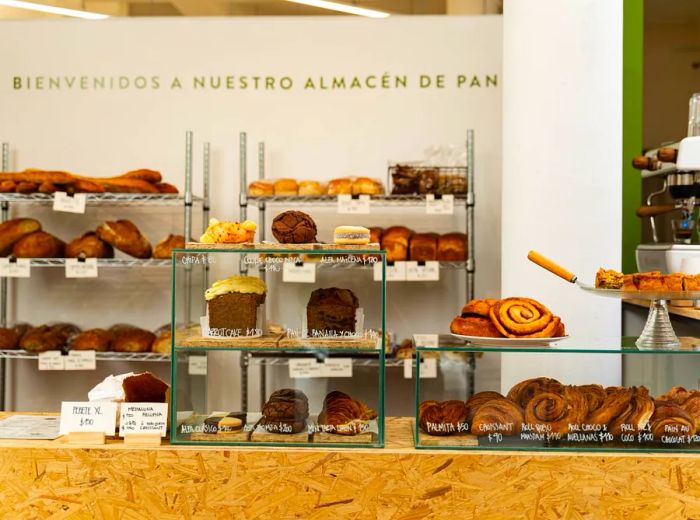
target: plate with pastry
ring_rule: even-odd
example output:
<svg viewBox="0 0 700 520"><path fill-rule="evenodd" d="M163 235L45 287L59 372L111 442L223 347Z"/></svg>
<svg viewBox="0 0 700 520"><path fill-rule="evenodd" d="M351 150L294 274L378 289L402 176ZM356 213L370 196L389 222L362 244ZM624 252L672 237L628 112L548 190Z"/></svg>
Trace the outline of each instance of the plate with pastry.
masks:
<svg viewBox="0 0 700 520"><path fill-rule="evenodd" d="M461 313L452 320L450 327L451 335L478 346L530 346L534 347L549 346L556 342L567 338L564 324L559 316L554 315L546 306L536 300L522 297L512 297L503 299L476 299L469 302L463 307Z"/></svg>

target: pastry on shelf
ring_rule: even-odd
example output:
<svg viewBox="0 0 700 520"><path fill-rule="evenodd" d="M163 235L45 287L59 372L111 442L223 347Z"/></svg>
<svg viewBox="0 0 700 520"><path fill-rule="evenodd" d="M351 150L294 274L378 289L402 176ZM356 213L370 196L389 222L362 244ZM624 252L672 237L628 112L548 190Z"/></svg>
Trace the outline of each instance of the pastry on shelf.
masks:
<svg viewBox="0 0 700 520"><path fill-rule="evenodd" d="M637 273L634 277L635 284L640 291L666 291L665 276L660 272L649 272L647 273Z"/></svg>
<svg viewBox="0 0 700 520"><path fill-rule="evenodd" d="M583 393L577 386L565 386L563 392L548 391L534 394L525 407L525 422L534 425L544 425L550 432L564 434L570 432L570 425L582 425L588 414L588 403Z"/></svg>
<svg viewBox="0 0 700 520"><path fill-rule="evenodd" d="M370 243L370 230L361 226L352 226L342 225L344 226L339 226L334 229L334 236L333 240L335 244L342 245L366 245Z"/></svg>
<svg viewBox="0 0 700 520"><path fill-rule="evenodd" d="M272 393L262 409L262 416L256 425L260 425L267 433L292 434L301 432L307 428L307 420L309 416L309 409L308 398L302 391L295 389L281 389Z"/></svg>
<svg viewBox="0 0 700 520"><path fill-rule="evenodd" d="M303 180L298 183L298 196L320 196L324 194L324 189L320 182L312 180Z"/></svg>
<svg viewBox="0 0 700 520"><path fill-rule="evenodd" d="M71 339L68 344L71 350L93 350L102 352L111 350L114 339L114 334L108 330L99 328L85 330L78 334Z"/></svg>
<svg viewBox="0 0 700 520"><path fill-rule="evenodd" d="M264 281L256 277L236 275L217 281L205 292L205 299L207 303L209 322L209 327L213 329L221 329L236 330L245 336L247 331L255 329L257 325L257 319L258 307L265 302L267 288Z"/></svg>
<svg viewBox="0 0 700 520"><path fill-rule="evenodd" d="M18 348L20 340L27 331L32 328L29 324L21 323L11 327L4 327L0 328L0 350L13 350Z"/></svg>
<svg viewBox="0 0 700 520"><path fill-rule="evenodd" d="M623 273L618 272L614 270L609 270L600 268L596 274L595 287L607 289L621 289L623 285L623 281L624 277Z"/></svg>
<svg viewBox="0 0 700 520"><path fill-rule="evenodd" d="M564 391L564 385L555 379L546 377L538 377L525 380L518 383L511 388L507 394L507 397L517 403L524 409L535 395L546 393L553 393L562 394Z"/></svg>
<svg viewBox="0 0 700 520"><path fill-rule="evenodd" d="M140 231L134 223L125 219L121 219L116 221L108 221L100 225L96 230L97 236L115 248L135 258L144 259L150 258L152 254L152 247L149 241L142 235Z"/></svg>
<svg viewBox="0 0 700 520"><path fill-rule="evenodd" d="M444 194L451 194L458 195L467 193L468 189L466 176L454 173L444 173L440 172L439 179L439 193Z"/></svg>
<svg viewBox="0 0 700 520"><path fill-rule="evenodd" d="M654 403L653 412L649 419L651 430L655 438L662 441L680 437L693 436L696 432L696 420L691 414L680 405L672 401L662 401L656 400Z"/></svg>
<svg viewBox="0 0 700 520"><path fill-rule="evenodd" d="M381 248L386 250L386 262L397 261L404 261L408 259L409 249L409 242L412 235L413 231L403 226L393 226L386 229L382 235Z"/></svg>
<svg viewBox="0 0 700 520"><path fill-rule="evenodd" d="M330 196L335 196L343 194L352 194L352 187L353 181L349 178L339 178L330 180L327 187L327 194Z"/></svg>
<svg viewBox="0 0 700 520"><path fill-rule="evenodd" d="M492 307L489 314L492 322L503 336L511 338L542 338L561 337L565 335L564 325L558 316L554 316L548 308L536 300L525 298L507 298L501 300Z"/></svg>
<svg viewBox="0 0 700 520"><path fill-rule="evenodd" d="M467 235L463 233L455 232L441 235L438 239L437 250L437 260L449 262L461 262L466 261L467 255Z"/></svg>
<svg viewBox="0 0 700 520"><path fill-rule="evenodd" d="M605 402L607 396L605 388L601 385L595 384L589 384L587 385L578 385L578 388L584 395L588 404L588 413L589 415L600 408Z"/></svg>
<svg viewBox="0 0 700 520"><path fill-rule="evenodd" d="M172 251L175 249L185 249L185 239L183 235L178 235L170 234L156 244L153 250L153 259L172 259Z"/></svg>
<svg viewBox="0 0 700 520"><path fill-rule="evenodd" d="M435 233L414 233L411 238L409 248L409 259L413 261L433 261L437 260L438 241L439 235Z"/></svg>
<svg viewBox="0 0 700 520"><path fill-rule="evenodd" d="M65 243L56 237L44 231L37 231L22 238L15 243L12 249L12 254L18 258L60 258L64 257L65 249Z"/></svg>
<svg viewBox="0 0 700 520"><path fill-rule="evenodd" d="M38 220L30 218L16 218L0 223L0 255L7 256L12 250L14 244L21 239L31 234L41 230L41 225Z"/></svg>
<svg viewBox="0 0 700 520"><path fill-rule="evenodd" d="M56 323L58 324L47 325L31 328L22 336L19 343L19 347L30 352L42 352L52 350L61 350L69 341L72 337L80 332L80 329L74 325L65 323Z"/></svg>
<svg viewBox="0 0 700 520"><path fill-rule="evenodd" d="M179 191L177 187L169 183L160 182L155 184L155 186L159 193L166 194L179 194Z"/></svg>
<svg viewBox="0 0 700 520"><path fill-rule="evenodd" d="M357 435L369 431L369 422L377 417L377 412L367 406L362 401L356 400L344 393L339 391L332 391L324 397L323 407L318 416L318 423L321 427L321 431L341 435Z"/></svg>
<svg viewBox="0 0 700 520"><path fill-rule="evenodd" d="M475 414L480 407L495 399L501 399L505 397L496 391L481 391L470 396L466 403L468 411L467 416L467 423L471 425Z"/></svg>
<svg viewBox="0 0 700 520"><path fill-rule="evenodd" d="M360 303L352 290L333 287L317 289L312 292L307 307L307 321L308 333L310 337L322 336L328 333L354 333L356 326L356 314Z"/></svg>
<svg viewBox="0 0 700 520"><path fill-rule="evenodd" d="M439 193L439 171L436 169L425 169L419 172L417 190L418 194L434 194Z"/></svg>
<svg viewBox="0 0 700 520"><path fill-rule="evenodd" d="M116 352L133 352L137 353L150 352L152 345L155 340L155 335L147 330L134 327L115 331L112 345L112 349Z"/></svg>
<svg viewBox="0 0 700 520"><path fill-rule="evenodd" d="M247 414L244 412L214 412L204 419L204 433L222 435L238 433L242 432L247 420Z"/></svg>
<svg viewBox="0 0 700 520"><path fill-rule="evenodd" d="M605 397L602 403L596 408L591 410L589 400L589 413L585 422L588 424L600 426L606 426L628 409L633 393L632 389L620 386L612 386L605 389Z"/></svg>
<svg viewBox="0 0 700 520"><path fill-rule="evenodd" d="M625 433L636 433L643 430L649 422L654 412L654 401L650 396L647 387L631 387L631 397L626 409L619 415L611 420L608 424L608 431L615 436L619 436Z"/></svg>
<svg viewBox="0 0 700 520"><path fill-rule="evenodd" d="M262 180L251 182L248 187L248 195L253 196L273 196L275 191L274 188L274 184L272 181Z"/></svg>
<svg viewBox="0 0 700 520"><path fill-rule="evenodd" d="M392 194L403 195L414 194L418 192L419 172L413 167L405 165L396 165L392 171Z"/></svg>
<svg viewBox="0 0 700 520"><path fill-rule="evenodd" d="M522 426L525 419L523 409L515 402L505 397L497 397L493 396L475 409L470 421L471 429L471 433L475 435L483 435L491 433L500 433L506 435L518 435L522 430Z"/></svg>
<svg viewBox="0 0 700 520"><path fill-rule="evenodd" d="M352 181L351 190L353 195L367 194L370 195L379 195L384 193L384 188L381 182L367 177L358 177Z"/></svg>
<svg viewBox="0 0 700 520"><path fill-rule="evenodd" d="M112 246L98 237L96 233L91 231L85 233L81 236L70 241L65 248L65 254L66 258L76 258L80 257L89 258L114 258L114 250Z"/></svg>
<svg viewBox="0 0 700 520"><path fill-rule="evenodd" d="M287 178L281 178L274 181L274 196L296 196L298 193L298 185L296 180Z"/></svg>
<svg viewBox="0 0 700 520"><path fill-rule="evenodd" d="M273 236L281 243L288 244L307 244L316 242L317 229L316 224L312 218L307 214L303 212L294 210L290 210L279 214L273 220L271 228Z"/></svg>
<svg viewBox="0 0 700 520"><path fill-rule="evenodd" d="M231 243L233 244L253 242L257 226L254 222L247 220L241 223L229 221L220 221L212 217L205 232L200 238L200 243L206 243L210 244L219 243Z"/></svg>
<svg viewBox="0 0 700 520"><path fill-rule="evenodd" d="M452 400L441 402L431 400L420 402L419 409L419 426L422 431L430 435L441 436L445 436L467 431L469 427L467 421L468 409L464 401Z"/></svg>

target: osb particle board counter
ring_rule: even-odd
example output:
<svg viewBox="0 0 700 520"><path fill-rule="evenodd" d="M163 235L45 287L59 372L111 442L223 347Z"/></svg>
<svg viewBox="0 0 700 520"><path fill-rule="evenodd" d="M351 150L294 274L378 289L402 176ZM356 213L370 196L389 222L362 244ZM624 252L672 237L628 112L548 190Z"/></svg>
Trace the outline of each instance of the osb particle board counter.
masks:
<svg viewBox="0 0 700 520"><path fill-rule="evenodd" d="M0 518L105 519L219 519L223 518L396 519L616 518L628 520L654 518L700 518L700 457L684 455L500 453L414 450L410 418L389 418L387 424L387 448L334 450L291 448L237 448L162 446L158 448L132 448L118 442L95 448L68 445L63 441L0 441Z"/></svg>

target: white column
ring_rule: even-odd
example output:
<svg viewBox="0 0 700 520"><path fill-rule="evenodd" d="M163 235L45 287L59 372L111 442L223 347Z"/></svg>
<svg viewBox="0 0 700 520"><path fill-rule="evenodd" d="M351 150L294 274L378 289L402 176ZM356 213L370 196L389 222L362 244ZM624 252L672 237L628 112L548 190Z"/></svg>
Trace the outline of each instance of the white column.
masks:
<svg viewBox="0 0 700 520"><path fill-rule="evenodd" d="M502 296L529 296L541 301L562 317L573 340L583 345L609 345L621 332L620 301L590 295L539 268L526 259L528 250L535 249L561 263L591 284L598 267L620 268L621 258L622 60L622 0L507 0L504 7L503 113L503 169ZM507 391L516 381L537 376L551 376L570 384L594 383L619 384L621 359L619 355L503 354L502 359L502 390Z"/></svg>

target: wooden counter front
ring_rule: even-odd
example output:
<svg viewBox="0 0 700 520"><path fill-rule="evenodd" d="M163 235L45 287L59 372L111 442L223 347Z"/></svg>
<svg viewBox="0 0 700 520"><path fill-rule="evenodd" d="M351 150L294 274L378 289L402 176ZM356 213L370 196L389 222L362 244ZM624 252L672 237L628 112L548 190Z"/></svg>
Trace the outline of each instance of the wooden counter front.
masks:
<svg viewBox="0 0 700 520"><path fill-rule="evenodd" d="M15 519L183 519L380 519L384 520L453 519L493 519L606 518L630 520L700 518L700 456L680 455L601 454L438 451L413 449L411 418L389 418L386 449L239 448L172 446L133 448L117 442L96 448L69 446L63 441L0 441L0 518Z"/></svg>

